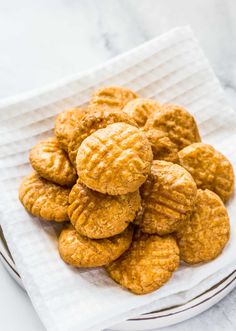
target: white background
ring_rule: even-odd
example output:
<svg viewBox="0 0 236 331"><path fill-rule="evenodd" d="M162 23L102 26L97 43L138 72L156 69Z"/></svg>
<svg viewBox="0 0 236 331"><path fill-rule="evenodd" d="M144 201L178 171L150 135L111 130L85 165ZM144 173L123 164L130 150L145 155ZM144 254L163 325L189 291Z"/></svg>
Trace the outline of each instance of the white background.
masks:
<svg viewBox="0 0 236 331"><path fill-rule="evenodd" d="M46 0L0 0L0 100L7 97L50 84L60 79L91 67L166 31L175 26L189 24L191 25L223 86L232 106L236 106L236 0L140 0ZM9 276L1 264L0 267L0 331L45 331L33 309L27 296ZM203 330L236 330L236 290L226 298L208 311L191 320L164 330L168 331Z"/></svg>

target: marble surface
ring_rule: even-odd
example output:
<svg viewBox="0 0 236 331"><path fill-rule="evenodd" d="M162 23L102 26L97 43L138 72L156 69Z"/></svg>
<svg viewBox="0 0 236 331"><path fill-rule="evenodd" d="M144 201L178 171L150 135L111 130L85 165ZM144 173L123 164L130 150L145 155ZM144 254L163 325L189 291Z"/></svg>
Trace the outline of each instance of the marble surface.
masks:
<svg viewBox="0 0 236 331"><path fill-rule="evenodd" d="M0 100L22 92L45 86L65 77L87 69L142 43L176 26L189 24L193 29L223 86L230 103L236 108L236 23L234 19L236 10L236 2L232 0L164 0L66 0L20 0L0 0ZM33 309L27 296L14 282L0 264L0 329L4 331L43 331L44 329ZM219 303L204 313L190 320L177 325L163 329L163 331L183 331L191 329L209 331L227 330L232 331L236 329L236 289Z"/></svg>

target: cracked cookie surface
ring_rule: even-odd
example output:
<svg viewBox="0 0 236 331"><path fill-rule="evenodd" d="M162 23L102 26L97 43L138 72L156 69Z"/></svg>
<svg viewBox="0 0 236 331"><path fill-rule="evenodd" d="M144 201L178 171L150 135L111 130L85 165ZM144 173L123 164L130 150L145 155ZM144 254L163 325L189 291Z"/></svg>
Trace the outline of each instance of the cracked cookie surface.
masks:
<svg viewBox="0 0 236 331"><path fill-rule="evenodd" d="M177 233L178 243L180 250L181 259L190 264L194 264L209 261L217 257L222 251L229 239L230 235L230 224L226 208L220 198L213 192L209 190L204 190L198 189L196 205L193 213L185 222Z"/></svg>
<svg viewBox="0 0 236 331"><path fill-rule="evenodd" d="M59 186L46 180L41 177L36 173L32 173L23 179L19 189L19 198L22 203L28 212L35 216L45 220L52 221L60 222L69 220L67 213L67 209L69 204L68 201L70 189Z"/></svg>
<svg viewBox="0 0 236 331"><path fill-rule="evenodd" d="M155 159L160 159L173 162L177 162L178 158L178 151L187 146L195 142L199 142L201 139L198 130L197 125L192 115L183 108L179 106L167 104L162 106L161 111L158 111L149 117L143 129L147 136L152 146L153 154Z"/></svg>
<svg viewBox="0 0 236 331"><path fill-rule="evenodd" d="M94 111L103 110L112 110L121 111L128 102L138 97L137 96L132 90L131 90L127 88L116 86L112 86L108 87L104 87L94 92L94 94L93 94L88 108Z"/></svg>
<svg viewBox="0 0 236 331"><path fill-rule="evenodd" d="M232 165L229 161L224 155L217 151L210 145L202 143L195 143L185 148L179 152L179 164L185 168L193 177L198 187L202 189L208 189L216 193L225 202L229 199L233 192L234 186L234 174Z"/></svg>
<svg viewBox="0 0 236 331"><path fill-rule="evenodd" d="M74 229L72 225L70 225L62 231L59 237L59 241L58 246L60 255L64 262L76 267L96 267L103 266L118 258L122 254L128 249L132 241L133 231L132 227L128 227L125 231L111 238L95 240L82 236Z"/></svg>
<svg viewBox="0 0 236 331"><path fill-rule="evenodd" d="M185 169L178 165L170 162L154 160L152 165L150 174L147 180L140 189L142 199L143 213L139 218L137 222L143 232L150 233L156 233L160 235L164 235L176 231L181 224L192 211L196 199L197 191L197 187L192 177Z"/></svg>
<svg viewBox="0 0 236 331"><path fill-rule="evenodd" d="M145 135L136 127L123 123L116 123L108 126L95 132L84 140L79 148L76 161L77 167L77 171L82 182L93 190L112 195L118 195L136 191L145 181L150 171L152 159L152 153L150 144Z"/></svg>
<svg viewBox="0 0 236 331"><path fill-rule="evenodd" d="M76 171L72 165L65 151L61 149L56 138L52 137L54 138L49 138L40 142L31 149L29 157L31 164L35 171L39 173L40 176L48 180L60 185L65 186L72 186L76 182L77 176Z"/></svg>
<svg viewBox="0 0 236 331"><path fill-rule="evenodd" d="M135 294L145 294L156 290L162 286L171 278L172 274L179 266L179 249L174 238L171 236L160 237L156 235L141 234L134 239L129 249L117 260L106 266L106 270L112 279Z"/></svg>
<svg viewBox="0 0 236 331"><path fill-rule="evenodd" d="M123 110L126 113L133 118L138 125L139 127L143 127L145 124L147 120L153 113L157 111L161 111L161 107L156 100L141 98L137 98L127 103Z"/></svg>
<svg viewBox="0 0 236 331"><path fill-rule="evenodd" d="M98 111L95 113L91 113L87 115L81 120L73 134L70 142L68 146L69 156L72 163L76 166L76 158L79 147L85 138L86 138L96 131L100 129L105 128L110 124L123 122L135 126L137 126L136 122L128 115L126 113L115 111Z"/></svg>
<svg viewBox="0 0 236 331"><path fill-rule="evenodd" d="M138 191L124 195L115 196L111 196L94 191L91 190L78 180L71 190L69 197L69 201L68 214L72 224L80 234L94 239L98 239L110 237L120 233L125 230L134 219L141 206L141 199Z"/></svg>
<svg viewBox="0 0 236 331"><path fill-rule="evenodd" d="M55 127L54 132L58 140L60 147L66 151L68 151L68 146L72 136L73 132L77 127L80 121L88 112L87 110L83 109L76 107L78 108L74 108L67 110L66 110L58 114L55 121Z"/></svg>

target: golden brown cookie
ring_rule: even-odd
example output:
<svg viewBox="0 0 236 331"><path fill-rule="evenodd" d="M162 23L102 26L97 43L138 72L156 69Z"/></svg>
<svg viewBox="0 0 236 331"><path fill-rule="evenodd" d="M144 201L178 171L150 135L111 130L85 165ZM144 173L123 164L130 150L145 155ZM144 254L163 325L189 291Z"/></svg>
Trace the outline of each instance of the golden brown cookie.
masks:
<svg viewBox="0 0 236 331"><path fill-rule="evenodd" d="M137 222L143 232L164 235L176 231L181 225L186 218L192 211L196 199L197 191L197 187L191 175L183 168L176 164L164 161L158 161L154 161L151 169L151 173L146 181L141 188L140 191L142 199L143 213L139 218Z"/></svg>
<svg viewBox="0 0 236 331"><path fill-rule="evenodd" d="M192 264L209 261L217 257L222 251L229 239L230 235L230 225L227 211L220 198L213 192L209 190L199 190L198 191L195 209L191 216L185 222L177 233L178 243L180 250L180 257L187 263Z"/></svg>
<svg viewBox="0 0 236 331"><path fill-rule="evenodd" d="M224 202L225 202L229 199L233 192L234 186L234 175L233 168L231 164L227 158L219 152L214 149L211 145L200 143L195 143L185 148L179 152L179 164L189 171L193 177L198 187L198 188L211 190L219 195Z"/></svg>
<svg viewBox="0 0 236 331"><path fill-rule="evenodd" d="M106 269L111 278L124 287L136 294L145 294L156 290L162 286L171 278L172 274L179 266L179 250L175 240L172 236L161 237L154 235L140 234L132 243L131 247L117 260L108 265Z"/></svg>
<svg viewBox="0 0 236 331"><path fill-rule="evenodd" d="M161 111L161 107L156 100L141 98L137 98L127 103L123 110L126 113L132 118L133 118L138 125L139 127L143 127L145 124L150 115L157 111Z"/></svg>
<svg viewBox="0 0 236 331"><path fill-rule="evenodd" d="M76 158L79 146L80 146L83 140L93 133L98 130L106 127L111 124L116 123L123 122L135 126L137 126L136 122L128 115L126 113L115 111L100 111L95 113L91 113L86 116L81 120L73 134L69 146L68 144L69 155L71 162L76 166Z"/></svg>
<svg viewBox="0 0 236 331"><path fill-rule="evenodd" d="M144 133L135 127L124 123L116 123L108 126L95 132L84 140L79 148L76 160L78 173L82 182L90 188L99 192L112 195L118 195L136 191L143 184L147 177L151 168L152 156L151 147Z"/></svg>
<svg viewBox="0 0 236 331"><path fill-rule="evenodd" d="M156 159L163 160L175 163L179 162L178 161L178 148L175 143L172 142L168 136L168 133L165 132L160 130L151 129L147 131L145 129L144 132L146 135L152 147L153 154L153 158Z"/></svg>
<svg viewBox="0 0 236 331"><path fill-rule="evenodd" d="M195 142L199 142L201 140L199 134L197 126L193 116L180 106L170 105L162 105L161 111L158 111L151 115L144 126L144 130L152 146L153 154L155 159L160 159L168 161L175 162L178 160L178 156L177 152L183 148Z"/></svg>
<svg viewBox="0 0 236 331"><path fill-rule="evenodd" d="M78 180L77 184L74 185L69 196L69 201L70 205L68 209L68 214L72 224L79 233L90 238L96 239L107 238L120 233L126 229L130 222L134 220L136 215L140 208L141 204L141 199L138 191L124 195L112 196L107 195L91 190Z"/></svg>
<svg viewBox="0 0 236 331"><path fill-rule="evenodd" d="M55 122L55 129L54 131L59 143L60 147L66 151L68 151L68 145L71 139L71 136L73 132L82 118L87 114L87 110L83 109L76 107L78 108L73 108L62 112L57 115Z"/></svg>
<svg viewBox="0 0 236 331"><path fill-rule="evenodd" d="M103 266L118 258L122 254L128 249L132 241L133 230L132 227L128 227L125 231L111 238L106 239L102 239L96 240L81 236L73 227L72 224L65 229L61 233L59 239L59 252L62 259L67 263L73 266L78 267L96 267Z"/></svg>
<svg viewBox="0 0 236 331"><path fill-rule="evenodd" d="M134 92L127 88L121 87L104 87L94 92L92 96L89 106L90 109L94 111L105 110L121 111L128 102L136 98L137 98L137 96Z"/></svg>
<svg viewBox="0 0 236 331"><path fill-rule="evenodd" d="M36 173L33 173L24 178L19 189L19 198L22 203L28 212L37 217L44 219L44 220L60 222L69 220L67 213L68 204L68 200L70 189L59 186L46 180L42 178Z"/></svg>
<svg viewBox="0 0 236 331"><path fill-rule="evenodd" d="M77 176L76 171L73 167L65 151L60 148L58 142L56 138L52 137L47 139L40 142L31 149L29 157L31 164L35 171L37 171L41 177L60 185L67 186L72 186L76 181Z"/></svg>

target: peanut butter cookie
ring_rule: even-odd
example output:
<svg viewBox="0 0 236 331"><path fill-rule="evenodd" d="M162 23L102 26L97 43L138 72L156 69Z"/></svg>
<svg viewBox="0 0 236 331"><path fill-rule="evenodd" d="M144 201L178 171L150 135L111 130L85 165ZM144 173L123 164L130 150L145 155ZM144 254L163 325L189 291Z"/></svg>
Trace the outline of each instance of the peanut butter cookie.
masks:
<svg viewBox="0 0 236 331"><path fill-rule="evenodd" d="M136 98L137 98L137 96L134 92L127 88L121 87L104 87L94 92L92 96L89 106L90 109L94 111L105 110L110 110L121 111L128 102Z"/></svg>
<svg viewBox="0 0 236 331"><path fill-rule="evenodd" d="M77 108L70 109L62 112L57 115L55 122L55 129L54 131L56 136L58 140L59 146L66 151L68 151L68 145L71 139L71 136L73 132L82 118L87 114L87 110L83 109L77 107Z"/></svg>
<svg viewBox="0 0 236 331"><path fill-rule="evenodd" d="M187 146L195 142L199 142L201 140L199 134L197 126L193 116L189 113L183 108L179 106L171 105L163 105L160 111L155 112L154 114L149 117L144 127L144 131L146 134L152 146L153 154L155 159L160 159L168 161L175 162L178 160L178 151Z"/></svg>
<svg viewBox="0 0 236 331"><path fill-rule="evenodd" d="M70 205L68 209L68 214L73 225L80 234L94 239L98 239L110 237L120 233L126 229L130 222L134 220L136 215L140 208L141 204L141 199L138 191L124 195L114 196L105 195L101 193L91 190L78 180L77 184L73 186L72 190L69 196L69 201Z"/></svg>
<svg viewBox="0 0 236 331"><path fill-rule="evenodd" d="M67 213L68 203L68 199L70 190L66 188L57 185L46 180L42 178L36 173L33 173L24 178L19 189L19 198L22 203L28 212L37 217L44 219L44 220L60 222L69 220Z"/></svg>
<svg viewBox="0 0 236 331"><path fill-rule="evenodd" d="M211 145L200 143L195 143L185 148L179 152L179 164L189 171L193 177L198 187L202 189L208 189L218 194L224 203L229 199L233 192L234 184L234 175L233 168L231 164L227 158L219 152L214 149Z"/></svg>
<svg viewBox="0 0 236 331"><path fill-rule="evenodd" d="M133 230L132 227L127 228L125 231L111 238L103 239L96 240L81 236L73 227L72 224L65 229L61 233L59 239L59 252L62 259L67 263L73 266L78 267L96 267L103 266L118 258L122 254L128 249L132 241Z"/></svg>
<svg viewBox="0 0 236 331"><path fill-rule="evenodd" d="M79 146L80 146L83 140L93 133L98 130L106 127L111 124L116 123L123 122L135 126L137 126L136 122L128 115L126 113L115 111L100 111L98 112L89 114L83 118L77 126L77 128L74 132L71 140L69 144L69 156L72 163L76 166L76 158Z"/></svg>
<svg viewBox="0 0 236 331"><path fill-rule="evenodd" d="M172 274L179 266L179 250L175 240L172 236L161 237L154 235L140 234L132 243L131 247L117 260L108 265L106 269L112 279L135 294L145 294L156 290L162 286L171 278Z"/></svg>
<svg viewBox="0 0 236 331"><path fill-rule="evenodd" d="M198 190L195 209L191 216L187 219L183 225L177 233L178 242L180 250L180 257L187 263L192 264L209 261L217 257L222 251L229 239L230 235L230 226L227 211L219 197L213 192L209 190L202 190Z"/></svg>
<svg viewBox="0 0 236 331"><path fill-rule="evenodd" d="M143 207L143 213L137 220L138 225L140 226L142 231L150 234L155 233L160 235L164 235L176 231L181 225L186 218L192 211L196 199L197 191L197 187L191 175L183 168L176 164L164 161L156 161L153 161L153 163L150 174L147 180L140 189Z"/></svg>
<svg viewBox="0 0 236 331"><path fill-rule="evenodd" d="M67 186L72 186L76 181L77 176L76 171L71 164L65 151L60 148L58 142L56 138L47 138L49 139L40 142L35 146L31 149L29 157L31 164L35 171L37 171L41 177L60 185Z"/></svg>
<svg viewBox="0 0 236 331"><path fill-rule="evenodd" d="M144 133L135 127L124 123L116 123L107 126L105 129L101 129L95 132L84 140L79 148L76 160L78 173L82 182L90 188L99 192L112 195L120 195L136 191L145 181L150 171L152 159L152 154L151 147Z"/></svg>
<svg viewBox="0 0 236 331"><path fill-rule="evenodd" d="M172 142L168 136L168 133L165 132L160 130L153 130L151 129L147 131L145 129L144 132L146 135L152 147L153 154L153 158L156 159L163 160L175 163L179 162L178 161L178 149L175 143Z"/></svg>
<svg viewBox="0 0 236 331"><path fill-rule="evenodd" d="M132 117L138 125L139 127L143 127L145 124L150 115L157 111L161 111L161 107L156 100L141 98L137 98L127 103L123 110L126 113Z"/></svg>

